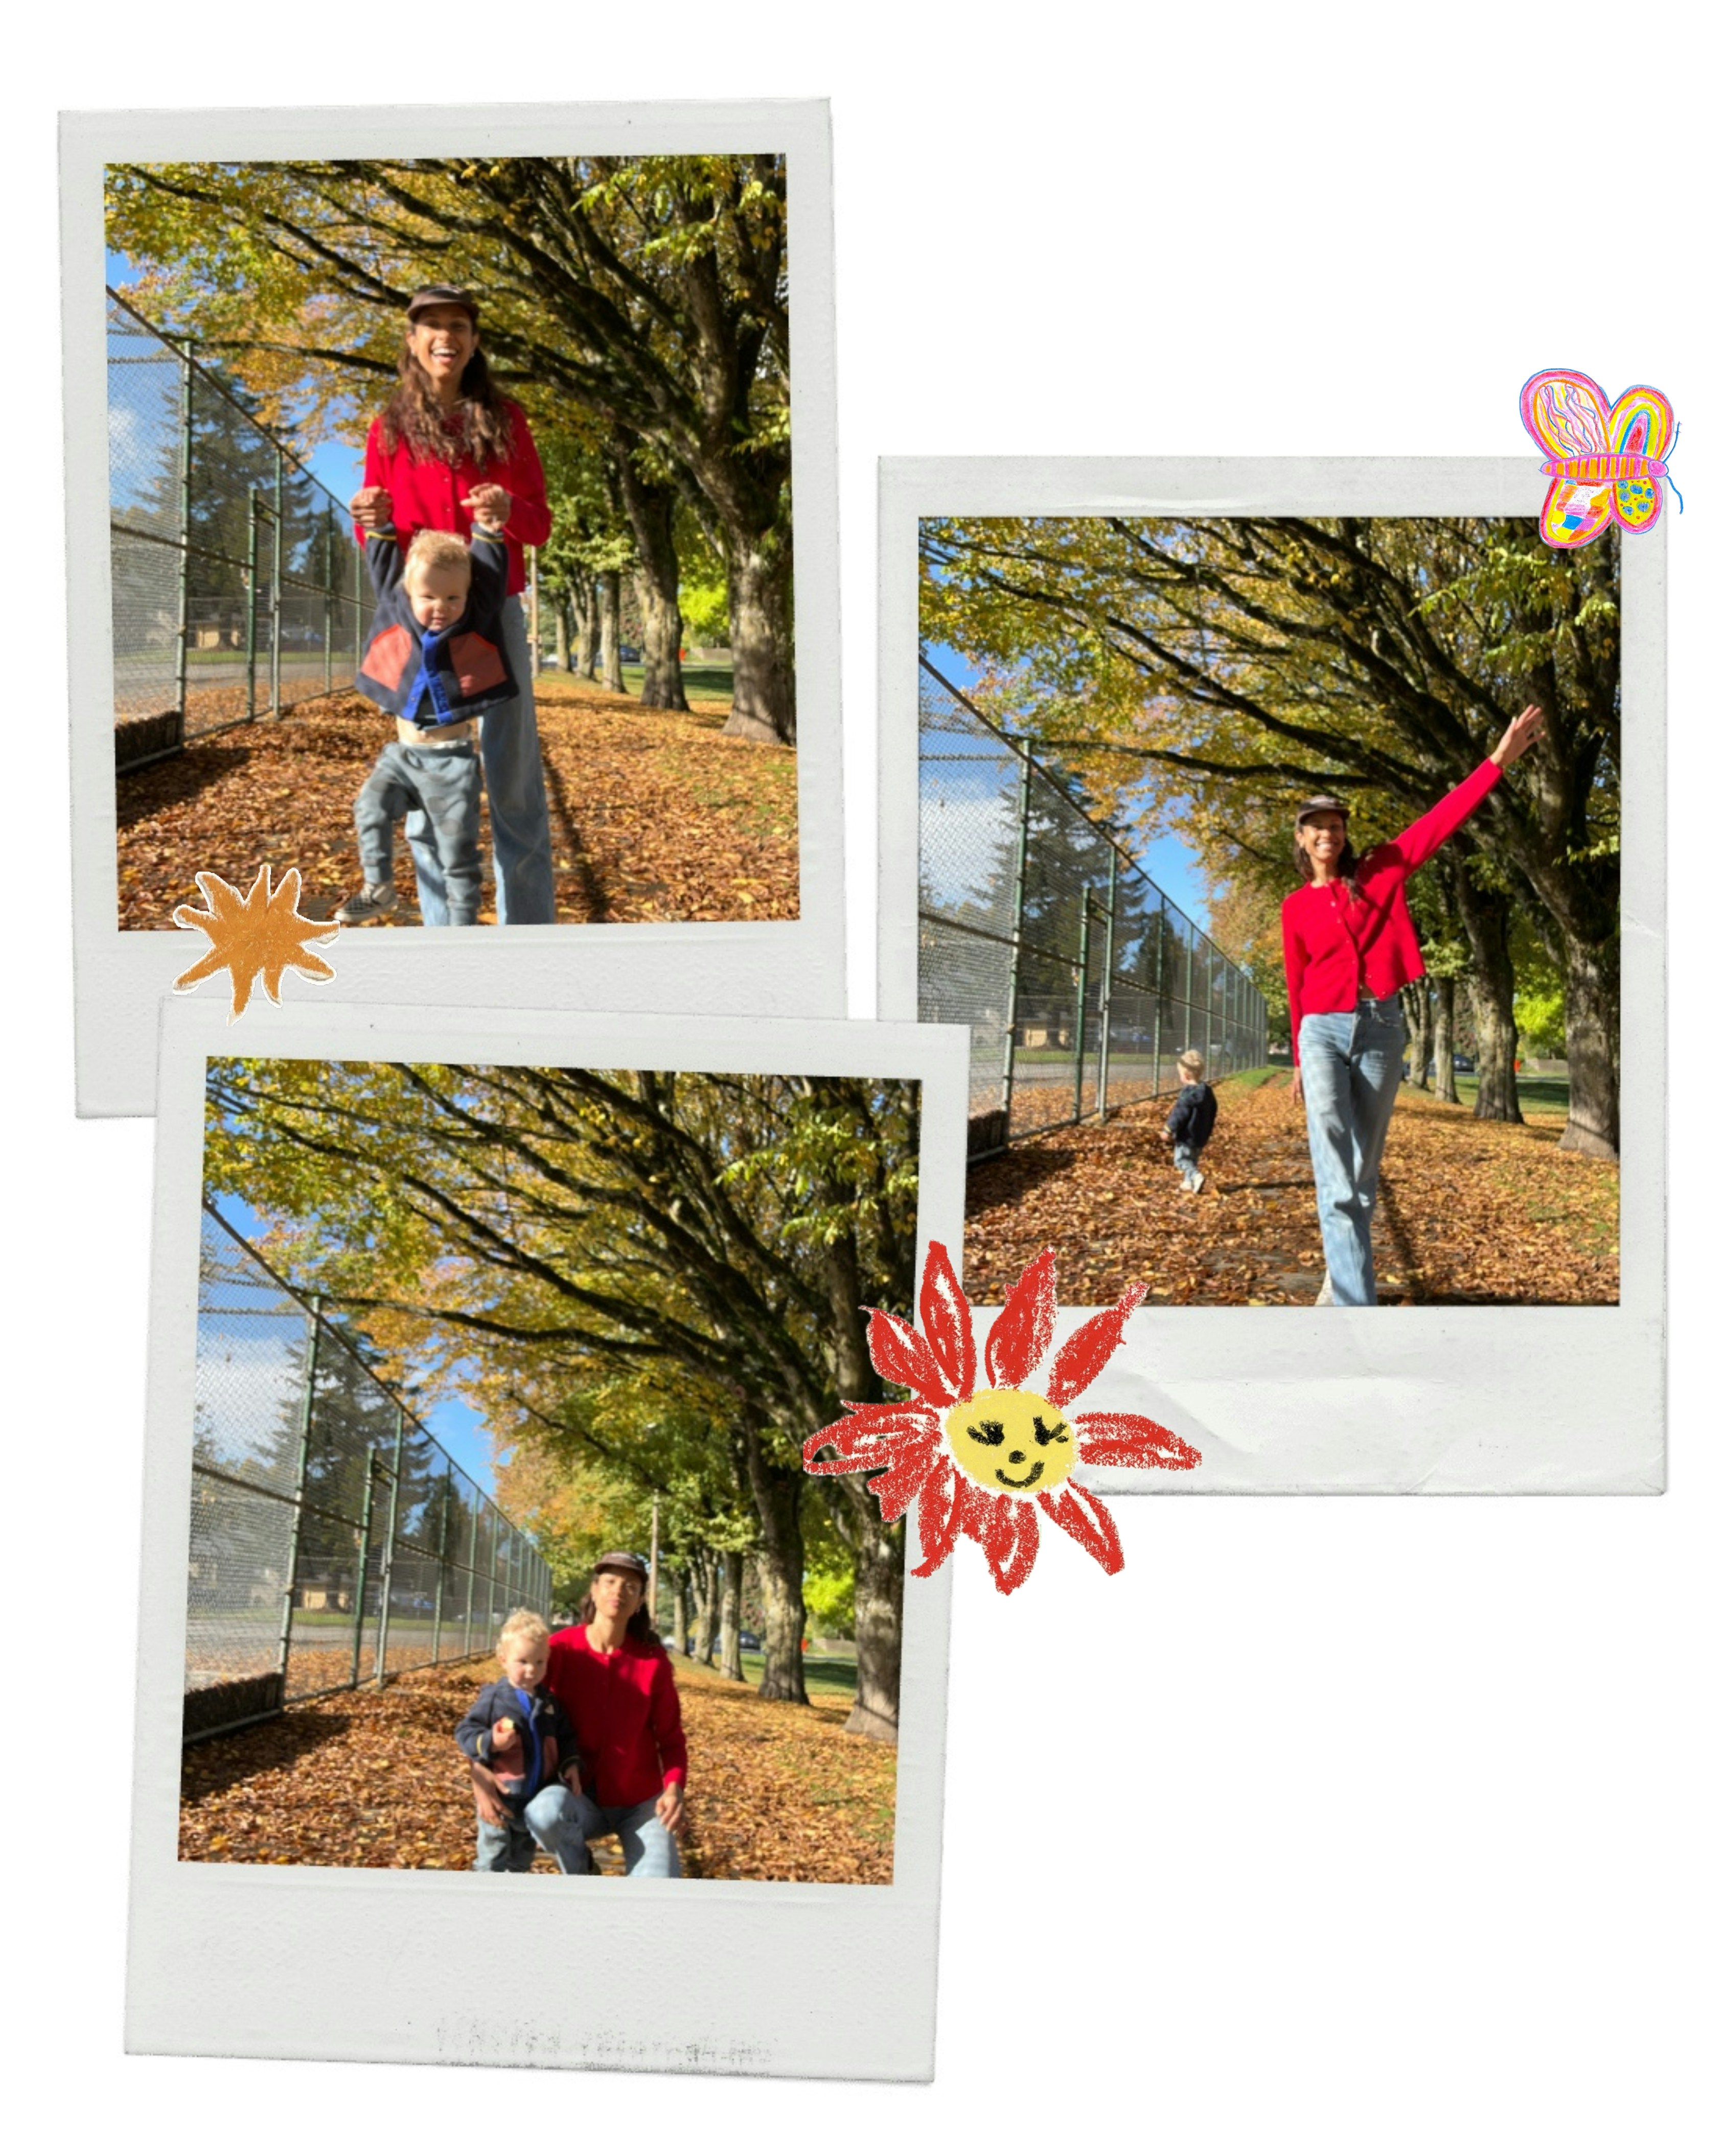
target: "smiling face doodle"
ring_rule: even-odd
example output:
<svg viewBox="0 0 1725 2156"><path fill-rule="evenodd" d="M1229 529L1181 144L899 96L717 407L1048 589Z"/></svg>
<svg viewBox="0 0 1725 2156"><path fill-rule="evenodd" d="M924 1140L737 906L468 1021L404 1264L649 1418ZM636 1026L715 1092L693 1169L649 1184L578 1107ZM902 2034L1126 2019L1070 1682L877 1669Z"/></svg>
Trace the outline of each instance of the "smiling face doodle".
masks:
<svg viewBox="0 0 1725 2156"><path fill-rule="evenodd" d="M953 1407L945 1418L945 1432L954 1459L966 1475L986 1489L1026 1495L1050 1490L1065 1480L1076 1459L1071 1432L1060 1412L1040 1395L1023 1390L983 1390Z"/></svg>

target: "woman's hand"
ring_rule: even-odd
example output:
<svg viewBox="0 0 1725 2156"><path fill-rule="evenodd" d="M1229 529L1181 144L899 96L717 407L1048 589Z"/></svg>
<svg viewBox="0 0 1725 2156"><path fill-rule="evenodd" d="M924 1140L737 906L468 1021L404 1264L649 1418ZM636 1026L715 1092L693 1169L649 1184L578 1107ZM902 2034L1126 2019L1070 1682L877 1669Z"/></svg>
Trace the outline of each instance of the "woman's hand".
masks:
<svg viewBox="0 0 1725 2156"><path fill-rule="evenodd" d="M1491 753L1490 759L1502 768L1507 768L1546 735L1546 726L1543 712L1539 707L1531 706L1523 709L1507 730Z"/></svg>
<svg viewBox="0 0 1725 2156"><path fill-rule="evenodd" d="M512 500L506 490L495 484L484 483L475 486L469 495L462 499L460 506L468 510L475 520L501 530L506 526L512 507Z"/></svg>
<svg viewBox="0 0 1725 2156"><path fill-rule="evenodd" d="M561 1778L572 1795L580 1795L582 1788L579 1766L572 1763L562 1769Z"/></svg>
<svg viewBox="0 0 1725 2156"><path fill-rule="evenodd" d="M1301 1068L1296 1064L1293 1070L1291 1087L1291 1098L1296 1106L1303 1105L1303 1080Z"/></svg>
<svg viewBox="0 0 1725 2156"><path fill-rule="evenodd" d="M367 486L360 489L352 498L350 509L355 521L362 529L374 533L393 528L393 500L388 489L377 486Z"/></svg>
<svg viewBox="0 0 1725 2156"><path fill-rule="evenodd" d="M470 1761L470 1768L476 1804L480 1817L492 1825L506 1825L507 1815L501 1797L498 1782L490 1770L475 1762Z"/></svg>
<svg viewBox="0 0 1725 2156"><path fill-rule="evenodd" d="M671 1783L665 1785L656 1802L655 1810L661 1824L674 1836L680 1833L684 1823L685 1809L682 1785L679 1783Z"/></svg>

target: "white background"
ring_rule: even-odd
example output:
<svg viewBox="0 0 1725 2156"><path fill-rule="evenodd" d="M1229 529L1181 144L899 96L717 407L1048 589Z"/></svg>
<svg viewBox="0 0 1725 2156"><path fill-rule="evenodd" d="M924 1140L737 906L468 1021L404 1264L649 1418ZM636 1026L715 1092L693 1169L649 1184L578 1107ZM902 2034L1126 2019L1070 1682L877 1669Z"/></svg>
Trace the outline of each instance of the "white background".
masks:
<svg viewBox="0 0 1725 2156"><path fill-rule="evenodd" d="M16 1025L5 1067L11 1163L8 1609L13 1969L26 1979L10 2109L74 2148L110 2139L250 2150L509 2144L1014 2149L1106 2134L1180 2152L1687 2150L1718 2144L1720 1449L1717 1355L1717 940L1709 901L1719 817L1717 105L1687 10L1510 6L1181 9L871 4L818 23L806 7L451 9L228 6L31 11L13 40L6 156L11 832L5 858ZM1004 1603L963 1551L954 1620L938 2078L910 2089L125 2059L120 2051L124 1763L129 1740L150 1155L146 1125L73 1123L54 213L54 112L63 105L455 100L829 93L834 98L852 1014L872 1010L873 500L880 453L1514 453L1520 382L1546 363L1663 387L1683 422L1671 555L1671 1043L1626 1042L1673 1072L1671 1478L1663 1499L1122 1502L1127 1568L1112 1582L1050 1540L1026 1589ZM507 1971L476 1965L475 1985L506 1994Z"/></svg>

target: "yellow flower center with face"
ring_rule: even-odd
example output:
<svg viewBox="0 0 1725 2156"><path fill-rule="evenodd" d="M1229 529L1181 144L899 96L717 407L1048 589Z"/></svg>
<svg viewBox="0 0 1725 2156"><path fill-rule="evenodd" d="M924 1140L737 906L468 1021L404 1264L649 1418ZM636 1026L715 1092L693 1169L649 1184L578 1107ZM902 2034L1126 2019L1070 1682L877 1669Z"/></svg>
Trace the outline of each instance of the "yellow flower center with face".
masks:
<svg viewBox="0 0 1725 2156"><path fill-rule="evenodd" d="M968 1477L985 1489L1025 1495L1053 1488L1067 1478L1076 1460L1076 1442L1060 1412L1039 1395L1019 1390L985 1390L948 1409L942 1426L956 1463Z"/></svg>

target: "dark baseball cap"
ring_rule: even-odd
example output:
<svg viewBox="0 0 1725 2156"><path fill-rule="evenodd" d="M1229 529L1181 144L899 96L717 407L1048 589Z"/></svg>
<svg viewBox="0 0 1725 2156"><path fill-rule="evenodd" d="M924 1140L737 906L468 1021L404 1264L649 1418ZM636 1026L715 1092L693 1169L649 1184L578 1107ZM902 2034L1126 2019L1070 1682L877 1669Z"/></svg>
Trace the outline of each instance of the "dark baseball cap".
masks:
<svg viewBox="0 0 1725 2156"><path fill-rule="evenodd" d="M408 303L406 313L410 322L424 311L437 306L458 307L466 311L476 329L479 321L479 306L472 294L461 289L443 285L434 285L420 288L414 292Z"/></svg>
<svg viewBox="0 0 1725 2156"><path fill-rule="evenodd" d="M1315 814L1327 813L1339 814L1346 822L1348 812L1344 803L1333 796L1317 796L1309 798L1302 803L1296 814L1296 827Z"/></svg>
<svg viewBox="0 0 1725 2156"><path fill-rule="evenodd" d="M648 1561L634 1553L624 1551L613 1551L599 1557L593 1564L592 1572L595 1575L603 1571L609 1570L634 1573L645 1581L651 1575Z"/></svg>

